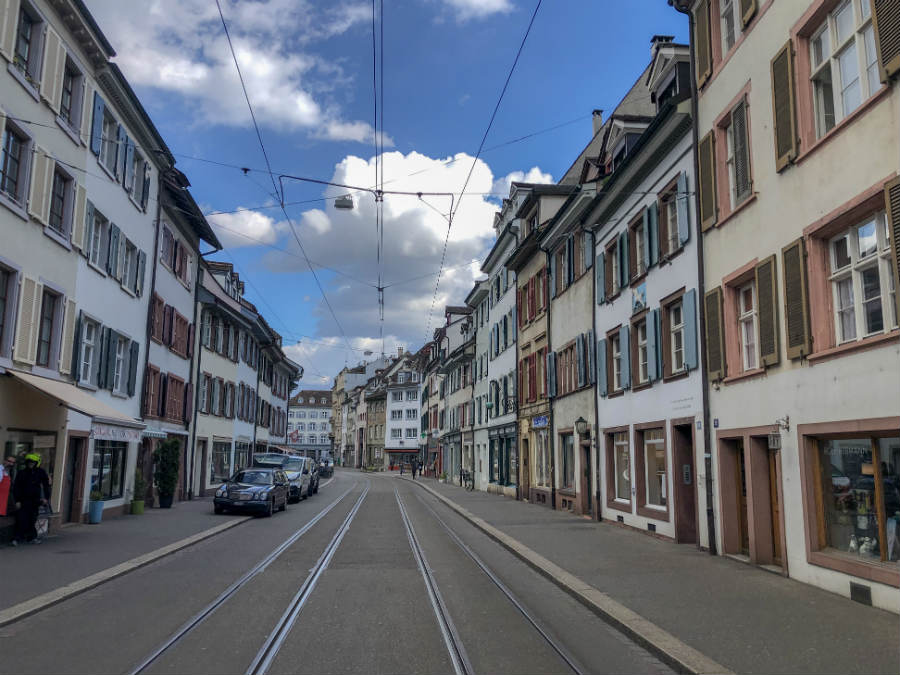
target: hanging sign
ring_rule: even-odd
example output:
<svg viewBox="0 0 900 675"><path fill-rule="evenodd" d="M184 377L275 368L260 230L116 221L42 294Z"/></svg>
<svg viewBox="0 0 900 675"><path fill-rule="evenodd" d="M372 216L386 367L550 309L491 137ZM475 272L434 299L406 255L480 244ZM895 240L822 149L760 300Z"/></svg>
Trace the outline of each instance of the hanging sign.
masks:
<svg viewBox="0 0 900 675"><path fill-rule="evenodd" d="M540 416L536 416L532 418L532 428L544 428L548 426L548 416L544 415Z"/></svg>

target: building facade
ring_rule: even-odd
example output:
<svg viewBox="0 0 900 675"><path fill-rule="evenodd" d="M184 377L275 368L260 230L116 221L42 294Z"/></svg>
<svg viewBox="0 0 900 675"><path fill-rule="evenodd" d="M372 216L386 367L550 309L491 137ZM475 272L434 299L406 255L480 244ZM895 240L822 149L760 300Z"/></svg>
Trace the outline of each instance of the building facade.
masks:
<svg viewBox="0 0 900 675"><path fill-rule="evenodd" d="M290 399L288 411L287 438L287 446L307 456L318 459L330 456L333 430L333 411L332 392L327 390L301 390Z"/></svg>
<svg viewBox="0 0 900 675"><path fill-rule="evenodd" d="M472 391L474 407L472 416L473 430L473 450L474 454L472 466L474 473L476 489L486 490L488 482L487 470L489 453L488 418L486 405L488 400L489 386L488 367L490 343L493 332L490 320L490 284L488 278L476 281L465 302L473 311L472 317L475 334L475 354L472 367L473 386Z"/></svg>
<svg viewBox="0 0 900 675"><path fill-rule="evenodd" d="M400 352L395 362L385 371L386 385L385 435L384 441L385 453L385 465L390 466L408 464L414 459L419 457L421 376L416 357L408 352Z"/></svg>

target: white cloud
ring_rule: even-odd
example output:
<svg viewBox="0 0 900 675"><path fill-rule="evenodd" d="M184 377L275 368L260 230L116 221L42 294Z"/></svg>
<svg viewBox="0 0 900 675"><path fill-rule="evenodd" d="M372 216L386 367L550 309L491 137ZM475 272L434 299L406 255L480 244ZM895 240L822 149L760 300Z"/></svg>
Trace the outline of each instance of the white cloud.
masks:
<svg viewBox="0 0 900 675"><path fill-rule="evenodd" d="M319 138L371 143L374 135L371 125L363 121L344 120L339 109L341 102L333 99L334 82L347 80L339 64L326 61L305 50L309 43L343 34L366 20L365 5L347 4L322 9L304 0L225 0L223 9L255 113L262 124L293 131L302 129ZM132 83L182 95L194 112L196 123L245 126L251 122L215 4L207 0L149 0L142 2L122 2L118 0L88 0L89 7L106 34L112 35L118 63Z"/></svg>
<svg viewBox="0 0 900 675"><path fill-rule="evenodd" d="M462 22L471 19L481 19L496 14L509 13L514 8L510 0L444 0L444 2L452 12L454 12L458 21Z"/></svg>
<svg viewBox="0 0 900 675"><path fill-rule="evenodd" d="M226 213L211 215L207 218L225 248L234 248L264 244L273 244L277 241L279 234L284 228L284 224L278 223L272 218L260 212L249 210L232 213Z"/></svg>
<svg viewBox="0 0 900 675"><path fill-rule="evenodd" d="M553 183L554 181L550 174L542 172L536 165L530 169L527 173L522 171L514 171L504 176L497 179L493 182L491 192L497 195L508 196L512 182L539 183Z"/></svg>

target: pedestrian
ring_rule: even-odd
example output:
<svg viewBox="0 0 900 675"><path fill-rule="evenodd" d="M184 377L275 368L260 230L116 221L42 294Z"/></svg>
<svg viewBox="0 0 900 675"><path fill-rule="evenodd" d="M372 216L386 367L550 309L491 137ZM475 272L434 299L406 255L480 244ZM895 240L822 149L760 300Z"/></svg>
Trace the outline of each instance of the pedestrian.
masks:
<svg viewBox="0 0 900 675"><path fill-rule="evenodd" d="M18 471L13 484L13 493L17 509L15 516L15 532L12 545L16 546L23 541L31 543L40 543L35 526L40 506L48 504L48 498L50 494L50 486L48 474L39 466L41 458L38 454L30 453L25 456L25 469Z"/></svg>
<svg viewBox="0 0 900 675"><path fill-rule="evenodd" d="M403 475L404 473L404 464L402 460L400 463L400 475Z"/></svg>
<svg viewBox="0 0 900 675"><path fill-rule="evenodd" d="M16 461L15 457L8 456L0 467L0 516L6 516L8 512L9 499L12 482L12 471L15 467Z"/></svg>
<svg viewBox="0 0 900 675"><path fill-rule="evenodd" d="M412 476L413 480L415 480L418 469L418 461L417 459L413 459L412 464Z"/></svg>

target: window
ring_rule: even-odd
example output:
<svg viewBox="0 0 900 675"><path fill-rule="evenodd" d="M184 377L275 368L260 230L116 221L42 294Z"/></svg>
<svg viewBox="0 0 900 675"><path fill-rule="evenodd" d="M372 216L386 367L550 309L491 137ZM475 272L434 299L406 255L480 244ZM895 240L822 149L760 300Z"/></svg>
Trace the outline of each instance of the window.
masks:
<svg viewBox="0 0 900 675"><path fill-rule="evenodd" d="M125 372L125 365L127 341L124 337L118 336L115 341L115 349L113 383L112 391L120 393L124 393L127 382L127 375Z"/></svg>
<svg viewBox="0 0 900 675"><path fill-rule="evenodd" d="M540 487L550 487L550 462L549 439L549 433L547 429L540 429L536 435L536 452L535 475L535 484Z"/></svg>
<svg viewBox="0 0 900 675"><path fill-rule="evenodd" d="M831 13L809 41L812 88L817 136L821 137L881 87L874 33L869 0L847 0Z"/></svg>
<svg viewBox="0 0 900 675"><path fill-rule="evenodd" d="M747 371L758 367L757 328L756 290L753 282L738 289L739 331L741 346L743 370Z"/></svg>
<svg viewBox="0 0 900 675"><path fill-rule="evenodd" d="M124 288L133 289L132 276L137 273L136 264L137 251L135 246L129 241L122 237L123 245L122 268L121 282Z"/></svg>
<svg viewBox="0 0 900 675"><path fill-rule="evenodd" d="M741 25L737 0L723 0L720 7L722 46L722 55L726 54L734 45L738 36L740 35Z"/></svg>
<svg viewBox="0 0 900 675"><path fill-rule="evenodd" d="M403 393L399 391L396 391L392 393L392 399L394 402L398 402L403 400Z"/></svg>
<svg viewBox="0 0 900 675"><path fill-rule="evenodd" d="M406 395L406 401L415 401L417 398L416 391L414 390L407 390Z"/></svg>
<svg viewBox="0 0 900 675"><path fill-rule="evenodd" d="M400 410L395 410L391 411L391 419L394 420L398 420L402 419L402 411Z"/></svg>
<svg viewBox="0 0 900 675"><path fill-rule="evenodd" d="M232 459L231 444L222 442L214 442L212 452L210 456L210 483L221 483L228 479L232 473Z"/></svg>
<svg viewBox="0 0 900 675"><path fill-rule="evenodd" d="M169 228L163 225L161 251L161 262L172 270L174 270L175 264L175 239L173 234Z"/></svg>
<svg viewBox="0 0 900 675"><path fill-rule="evenodd" d="M52 346L54 335L54 330L59 302L59 296L51 291L44 289L42 297L36 361L36 365L45 367L49 367L52 356Z"/></svg>
<svg viewBox="0 0 900 675"><path fill-rule="evenodd" d="M81 83L84 78L68 57L65 63L61 93L60 112L59 117L70 127L77 130L81 121Z"/></svg>
<svg viewBox="0 0 900 675"><path fill-rule="evenodd" d="M103 259L104 245L108 245L108 236L109 222L98 210L93 209L93 218L90 224L91 229L89 241L89 262L96 267L101 269L105 268L106 260Z"/></svg>
<svg viewBox="0 0 900 675"><path fill-rule="evenodd" d="M418 436L416 428L406 428L405 433L405 437L408 439L414 439Z"/></svg>
<svg viewBox="0 0 900 675"><path fill-rule="evenodd" d="M606 296L608 300L619 293L620 289L620 265L618 245L618 238L616 238L612 244L606 249L606 263L605 267L606 283Z"/></svg>
<svg viewBox="0 0 900 675"><path fill-rule="evenodd" d="M400 439L402 435L402 430L398 428L395 428L391 429L391 438L394 439Z"/></svg>
<svg viewBox="0 0 900 675"><path fill-rule="evenodd" d="M613 437L614 453L614 473L615 499L625 501L630 501L631 495L630 456L628 438L628 431L616 432Z"/></svg>
<svg viewBox="0 0 900 675"><path fill-rule="evenodd" d="M302 411L298 411L298 415L297 413L298 418L305 419L306 417L306 411L300 410Z"/></svg>
<svg viewBox="0 0 900 675"><path fill-rule="evenodd" d="M134 150L131 170L132 184L126 187L130 188L130 195L136 202L141 203L143 199L144 192L146 188L146 184L149 178L146 172L146 161L139 151Z"/></svg>
<svg viewBox="0 0 900 675"><path fill-rule="evenodd" d="M728 114L725 121L726 149L726 164L729 182L729 190L730 208L734 209L751 195L750 167L747 110L746 102L742 99Z"/></svg>
<svg viewBox="0 0 900 675"><path fill-rule="evenodd" d="M36 87L40 76L43 31L41 27L42 22L39 17L23 4L20 8L13 59L13 63L31 84Z"/></svg>
<svg viewBox="0 0 900 675"><path fill-rule="evenodd" d="M81 356L80 371L80 376L79 378L82 383L88 383L92 381L94 369L95 361L99 357L98 340L98 335L99 327L97 323L86 319L82 319L82 343L80 352Z"/></svg>
<svg viewBox="0 0 900 675"><path fill-rule="evenodd" d="M116 169L116 157L118 156L119 144L119 125L110 112L108 108L103 108L103 122L102 137L100 143L100 163L115 175Z"/></svg>
<svg viewBox="0 0 900 675"><path fill-rule="evenodd" d="M684 327L683 307L681 302L677 302L670 305L666 308L667 319L668 317L671 372L676 373L681 372L685 368L684 353Z"/></svg>
<svg viewBox="0 0 900 675"><path fill-rule="evenodd" d="M617 391L622 389L622 382L621 373L622 375L621 360L622 358L619 331L609 337L612 369L611 368L612 378L612 390Z"/></svg>
<svg viewBox="0 0 900 675"><path fill-rule="evenodd" d="M245 442L235 442L234 469L239 470L250 466L250 444Z"/></svg>
<svg viewBox="0 0 900 675"><path fill-rule="evenodd" d="M638 384L643 384L649 381L648 356L647 323L646 319L641 321L635 326L636 341L636 368Z"/></svg>
<svg viewBox="0 0 900 675"><path fill-rule="evenodd" d="M897 326L895 302L896 290L893 285L891 270L889 234L885 214L881 211L831 240L830 245L830 274L835 312L835 330L838 343L849 342L889 330Z"/></svg>
<svg viewBox="0 0 900 675"><path fill-rule="evenodd" d="M51 229L61 236L67 238L69 233L69 221L71 220L70 207L72 188L72 179L57 168L54 172L52 181L49 218L47 223Z"/></svg>
<svg viewBox="0 0 900 675"><path fill-rule="evenodd" d="M319 443L322 444L326 444L328 443L328 439L327 435L320 435L319 438ZM381 434L383 437L383 427L382 430L382 434Z"/></svg>
<svg viewBox="0 0 900 675"><path fill-rule="evenodd" d="M209 392L209 384L210 376L206 374L202 374L199 379L199 411L205 413L207 412L207 403Z"/></svg>
<svg viewBox="0 0 900 675"><path fill-rule="evenodd" d="M7 124L3 139L2 156L0 160L0 191L20 205L25 205L25 167L24 162L27 157L29 139Z"/></svg>
<svg viewBox="0 0 900 675"><path fill-rule="evenodd" d="M95 440L91 476L91 492L99 492L104 500L119 498L123 496L127 443L118 441Z"/></svg>
<svg viewBox="0 0 900 675"><path fill-rule="evenodd" d="M663 429L652 429L643 431L645 475L646 504L650 506L667 507L667 480L666 455Z"/></svg>
<svg viewBox="0 0 900 675"><path fill-rule="evenodd" d="M328 411L322 411L321 414L321 418L326 419L327 419L328 415Z"/></svg>
<svg viewBox="0 0 900 675"><path fill-rule="evenodd" d="M575 466L574 435L570 433L561 435L562 482L562 488L567 489L575 489Z"/></svg>
<svg viewBox="0 0 900 675"><path fill-rule="evenodd" d="M648 244L645 240L642 218L638 218L631 226L630 238L631 246L630 254L631 256L631 268L633 271L633 277L639 277L647 271L645 267L645 251Z"/></svg>

